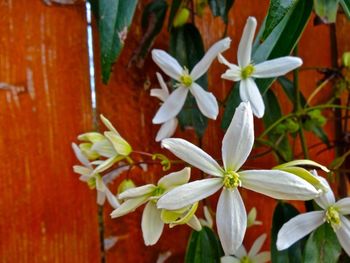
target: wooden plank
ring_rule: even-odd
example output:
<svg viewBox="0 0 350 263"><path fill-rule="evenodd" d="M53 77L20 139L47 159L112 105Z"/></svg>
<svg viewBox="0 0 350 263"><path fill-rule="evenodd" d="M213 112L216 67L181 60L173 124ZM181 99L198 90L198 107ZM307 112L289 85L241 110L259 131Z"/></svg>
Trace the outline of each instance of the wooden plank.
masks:
<svg viewBox="0 0 350 263"><path fill-rule="evenodd" d="M140 25L141 13L147 1L140 1L133 24L127 38L125 47L120 58L114 68L110 83L106 86L102 85L100 79L97 83L97 91L99 111L109 118L115 125L120 133L138 150L157 152L161 151L159 144L154 143L153 139L159 127L151 124L151 120L159 106L158 101L150 97L148 88L158 86L154 73L159 70L149 56L142 69L128 67L129 60L142 36L142 31ZM105 210L105 222L106 236L114 235L119 237L117 244L107 252L107 262L155 262L159 254L169 251L173 254L167 262L182 262L189 233L189 228L181 227L164 232L158 244L152 247L144 247L140 227L142 208L138 209L135 213L113 220L108 216L112 209L108 207ZM328 27L324 26L314 27L310 21L300 45L300 55L303 59L305 66L321 65L326 67L331 65L329 51L330 45ZM257 0L251 1L235 0L234 10L230 12L228 34L233 39L231 49L224 54L231 61L236 61L236 52L243 27L248 16L256 16L260 27L269 3ZM249 246L262 233L270 232L273 211L276 203L274 200L249 191L240 190L245 200L246 207L248 211L254 206L258 209L258 219L264 222L263 226L255 227L249 230L245 242ZM203 19L196 18L196 23L202 34L206 49L223 36L224 30L224 25L220 18L213 18L209 10L206 9ZM223 132L220 127L222 116L222 108L217 122L209 121L209 127L203 139L202 148L216 158L221 158L221 143ZM226 97L232 86L232 82L220 80L220 76L226 68L215 61L209 71L209 88L217 97L221 101ZM147 173L125 174L111 186L114 192L120 180L129 176L139 184L156 181L158 174L152 170ZM310 75L301 73L301 86L306 95L310 94L320 76L317 72ZM246 168L270 168L276 164L272 155L247 162ZM333 151L328 151L319 156L316 151L311 151L311 157L327 165L334 155ZM168 48L169 35L164 29L153 47L164 49ZM274 89L281 99L286 111L292 109L279 86L275 85ZM193 131L189 130L183 132L177 131L176 136L185 138L197 144ZM320 141L308 133L307 137L308 143L313 144ZM256 131L258 135L262 130L262 122L256 119ZM332 136L333 133L331 122L326 128ZM297 207L303 208L303 202L296 202ZM269 248L269 240L264 245L265 250ZM296 146L296 153L302 151L300 147ZM216 201L214 197L212 204L215 208ZM100 64L97 56L96 63Z"/></svg>
<svg viewBox="0 0 350 263"><path fill-rule="evenodd" d="M97 216L97 210L94 193L78 180L78 176L72 172L72 167L77 161L73 155L70 144L79 133L92 128L92 113L90 105L88 63L86 39L85 5L67 7L47 6L40 1L7 0L0 2L0 82L8 83L19 88L10 87L0 91L0 156L1 160L0 203L1 218L0 223L0 262L99 262L100 255Z"/></svg>

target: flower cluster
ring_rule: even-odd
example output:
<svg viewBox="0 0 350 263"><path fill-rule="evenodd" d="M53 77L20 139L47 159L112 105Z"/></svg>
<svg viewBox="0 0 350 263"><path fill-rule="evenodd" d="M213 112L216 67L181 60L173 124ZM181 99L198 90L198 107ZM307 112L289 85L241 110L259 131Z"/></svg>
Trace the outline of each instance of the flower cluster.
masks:
<svg viewBox="0 0 350 263"><path fill-rule="evenodd" d="M315 200L323 210L300 215L285 224L279 232L277 244L278 249L285 249L296 241L312 231L325 222L330 223L345 251L349 254L350 221L343 216L350 213L350 197L336 202L328 183L322 178L301 167L307 165L327 171L329 169L310 160L297 160L277 166L269 170L256 169L246 170L242 168L252 150L254 143L254 124L253 115L260 118L264 115L264 103L259 90L254 81L255 78L269 78L283 75L301 65L301 59L289 56L255 64L252 60L252 47L256 25L256 19L249 16L240 42L237 55L238 65L230 64L221 54L229 48L231 41L228 37L215 43L191 71L177 61L163 50L152 50L152 57L156 64L176 83L170 92L161 74L156 73L161 89L151 89L151 95L160 99L163 103L153 119L153 123L162 125L156 137L156 141L161 141L161 146L169 151L182 161L202 171L204 175L203 179L190 182L191 168L185 167L181 170L167 174L155 184L148 184L136 187L132 184L114 194L108 189L109 175L105 173L115 166L121 171L126 167L130 167L135 164L132 158L133 150L131 146L105 117L101 116L101 120L108 130L103 133L91 132L78 135L79 145L73 144L73 150L82 165L74 166L74 171L81 175L80 179L97 190L97 203L102 205L106 198L115 210L110 214L112 218L122 217L145 204L141 225L145 245L153 245L160 239L165 223L171 227L185 223L198 232L203 226L212 227L213 223L208 207L204 207L205 220L197 218L195 214L200 201L220 191L215 218L218 235L225 255L221 262L268 262L270 257L268 253L258 253L266 239L266 235L259 236L248 253L242 245L247 227L259 223L255 221L256 210L248 214L239 191L244 188L280 200ZM176 117L181 110L189 92L193 95L200 111L207 117L215 120L219 112L218 104L213 94L204 90L195 82L205 73L216 58L229 68L221 78L239 82L240 96L242 101L236 109L230 124L223 138L221 148L223 162L218 162L199 147L181 138L170 138L175 132L178 122ZM161 156L169 166L171 161L161 154L147 154L154 157Z"/></svg>

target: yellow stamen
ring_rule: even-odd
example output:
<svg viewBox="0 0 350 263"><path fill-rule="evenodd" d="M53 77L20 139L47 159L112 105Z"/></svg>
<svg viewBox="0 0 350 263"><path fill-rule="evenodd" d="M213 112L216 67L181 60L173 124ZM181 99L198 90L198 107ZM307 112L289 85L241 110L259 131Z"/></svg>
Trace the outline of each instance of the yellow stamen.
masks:
<svg viewBox="0 0 350 263"><path fill-rule="evenodd" d="M242 79L246 79L250 77L252 77L250 76L254 73L255 69L253 65L251 64L249 64L249 65L245 67L245 68L241 70L241 77Z"/></svg>
<svg viewBox="0 0 350 263"><path fill-rule="evenodd" d="M180 80L181 84L185 86L186 87L190 87L192 85L193 81L192 77L191 77L187 68L184 68L182 76L180 76Z"/></svg>
<svg viewBox="0 0 350 263"><path fill-rule="evenodd" d="M245 256L241 258L240 262L243 263L252 263L252 262L248 256Z"/></svg>
<svg viewBox="0 0 350 263"><path fill-rule="evenodd" d="M224 186L229 189L233 189L241 185L241 180L240 182L239 176L236 172L230 171L226 171L224 175L223 182Z"/></svg>
<svg viewBox="0 0 350 263"><path fill-rule="evenodd" d="M341 224L340 216L339 213L339 209L337 207L331 206L326 210L326 220L330 225L331 223L332 228L335 229L339 228Z"/></svg>

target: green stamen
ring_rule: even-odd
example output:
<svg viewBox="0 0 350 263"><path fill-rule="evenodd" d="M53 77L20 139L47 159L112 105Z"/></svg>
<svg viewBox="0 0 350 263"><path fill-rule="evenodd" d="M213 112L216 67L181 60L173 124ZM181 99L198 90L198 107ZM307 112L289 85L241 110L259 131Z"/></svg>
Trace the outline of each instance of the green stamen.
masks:
<svg viewBox="0 0 350 263"><path fill-rule="evenodd" d="M225 187L229 189L233 189L241 185L241 180L240 182L239 176L238 174L232 171L226 171L224 175L223 183Z"/></svg>
<svg viewBox="0 0 350 263"><path fill-rule="evenodd" d="M246 79L248 78L254 73L255 69L253 65L251 64L249 64L249 65L245 67L245 68L241 70L241 77L242 79Z"/></svg>
<svg viewBox="0 0 350 263"><path fill-rule="evenodd" d="M332 228L335 229L339 228L341 224L339 212L339 209L337 207L331 206L327 209L326 214L326 220L330 225L331 223Z"/></svg>
<svg viewBox="0 0 350 263"><path fill-rule="evenodd" d="M252 263L252 262L248 256L245 256L241 258L240 262L243 263Z"/></svg>
<svg viewBox="0 0 350 263"><path fill-rule="evenodd" d="M183 73L181 77L180 76L180 80L181 84L185 86L186 87L190 87L192 85L193 81L192 77L191 77L187 68L185 67L183 71Z"/></svg>
<svg viewBox="0 0 350 263"><path fill-rule="evenodd" d="M157 197L162 195L162 193L163 195L165 191L166 190L160 187L158 187L153 191L152 196Z"/></svg>

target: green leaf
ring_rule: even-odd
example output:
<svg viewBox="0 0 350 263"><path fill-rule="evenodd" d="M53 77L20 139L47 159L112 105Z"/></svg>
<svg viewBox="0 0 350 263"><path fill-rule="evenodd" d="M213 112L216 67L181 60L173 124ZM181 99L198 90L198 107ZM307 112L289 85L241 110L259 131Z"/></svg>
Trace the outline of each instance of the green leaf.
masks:
<svg viewBox="0 0 350 263"><path fill-rule="evenodd" d="M175 28L171 31L170 44L170 52L178 61L182 65L189 69L189 72L205 54L203 42L200 34L197 28L193 24L187 23L183 27ZM193 96L189 92L185 104L178 117L180 125L183 128L190 126L194 128L198 136L202 137L207 127L208 120L200 111ZM203 89L207 90L208 86L207 78L207 74L206 74L196 81Z"/></svg>
<svg viewBox="0 0 350 263"><path fill-rule="evenodd" d="M226 25L228 22L228 14L234 3L234 0L209 0L208 2L213 15L216 17L217 16L223 17L222 18Z"/></svg>
<svg viewBox="0 0 350 263"><path fill-rule="evenodd" d="M172 31L171 30L173 26L173 22L180 7L183 1L184 0L173 0L170 8L170 12L168 22L168 31Z"/></svg>
<svg viewBox="0 0 350 263"><path fill-rule="evenodd" d="M137 64L140 68L144 63L144 59L148 53L155 39L158 35L162 29L164 22L168 6L166 0L154 0L148 4L143 11L141 23L143 31L143 36L140 44L134 53L131 59L132 62Z"/></svg>
<svg viewBox="0 0 350 263"><path fill-rule="evenodd" d="M337 263L342 249L334 232L331 226L326 222L313 232L309 237L306 244L305 249L304 263Z"/></svg>
<svg viewBox="0 0 350 263"><path fill-rule="evenodd" d="M350 21L350 0L340 0L340 3L342 7L345 14Z"/></svg>
<svg viewBox="0 0 350 263"><path fill-rule="evenodd" d="M291 8L292 8L295 1L293 0L271 0L267 15L265 20L264 29L262 34L259 38L260 40L264 40L272 31L276 26L283 18L289 10Z"/></svg>
<svg viewBox="0 0 350 263"><path fill-rule="evenodd" d="M294 106L296 103L296 95L295 86L292 81L287 78L283 76L284 77L278 77L277 80L280 84L282 86L283 90L289 99L292 103ZM306 100L302 93L300 91L300 103L302 107L305 107L306 105Z"/></svg>
<svg viewBox="0 0 350 263"><path fill-rule="evenodd" d="M320 17L323 22L327 24L330 23L335 23L336 19L337 12L338 8L339 0L314 0L314 7L316 14Z"/></svg>
<svg viewBox="0 0 350 263"><path fill-rule="evenodd" d="M268 90L263 97L264 102L265 106L265 113L263 117L263 121L266 129L276 121L282 117L282 113L277 99L275 95L272 90ZM282 156L283 160L279 157L279 161L288 161L292 159L293 155L291 147L287 136L283 136L283 138L279 139L280 135L272 134L274 133L269 133L268 138L271 143L274 144L279 141L278 145L275 145L278 150L279 155Z"/></svg>
<svg viewBox="0 0 350 263"><path fill-rule="evenodd" d="M287 203L280 202L276 207L274 212L273 219L273 223L271 233L271 263L298 263L302 262L302 241L298 241L286 250L278 251L276 246L277 236L278 232L282 226L285 222L299 214L298 210L293 206Z"/></svg>
<svg viewBox="0 0 350 263"><path fill-rule="evenodd" d="M119 0L100 0L98 4L98 23L101 57L102 77L103 83L107 84L110 76L112 66L118 57L124 45L124 41L133 17L138 0L132 0L127 1Z"/></svg>
<svg viewBox="0 0 350 263"><path fill-rule="evenodd" d="M283 18L279 21L268 36L264 40L260 45L258 41L254 46L253 57L253 61L257 63L279 57L289 55L290 53L298 42L305 27L309 19L313 5L312 1L298 0L294 0L292 5L285 14ZM234 96L230 94L227 100L222 125L224 128L230 122L233 116L235 104L233 100L238 100ZM257 79L256 82L262 95L265 93L274 81L273 77L268 79ZM265 19L265 21L258 34L258 37L262 35L261 30L265 30L265 25L271 23ZM232 89L231 93L239 94L235 89Z"/></svg>
<svg viewBox="0 0 350 263"><path fill-rule="evenodd" d="M220 257L224 255L220 244L216 236L212 230L207 227L203 227L202 231L193 231L189 239L187 250L186 252L185 263L220 263Z"/></svg>

